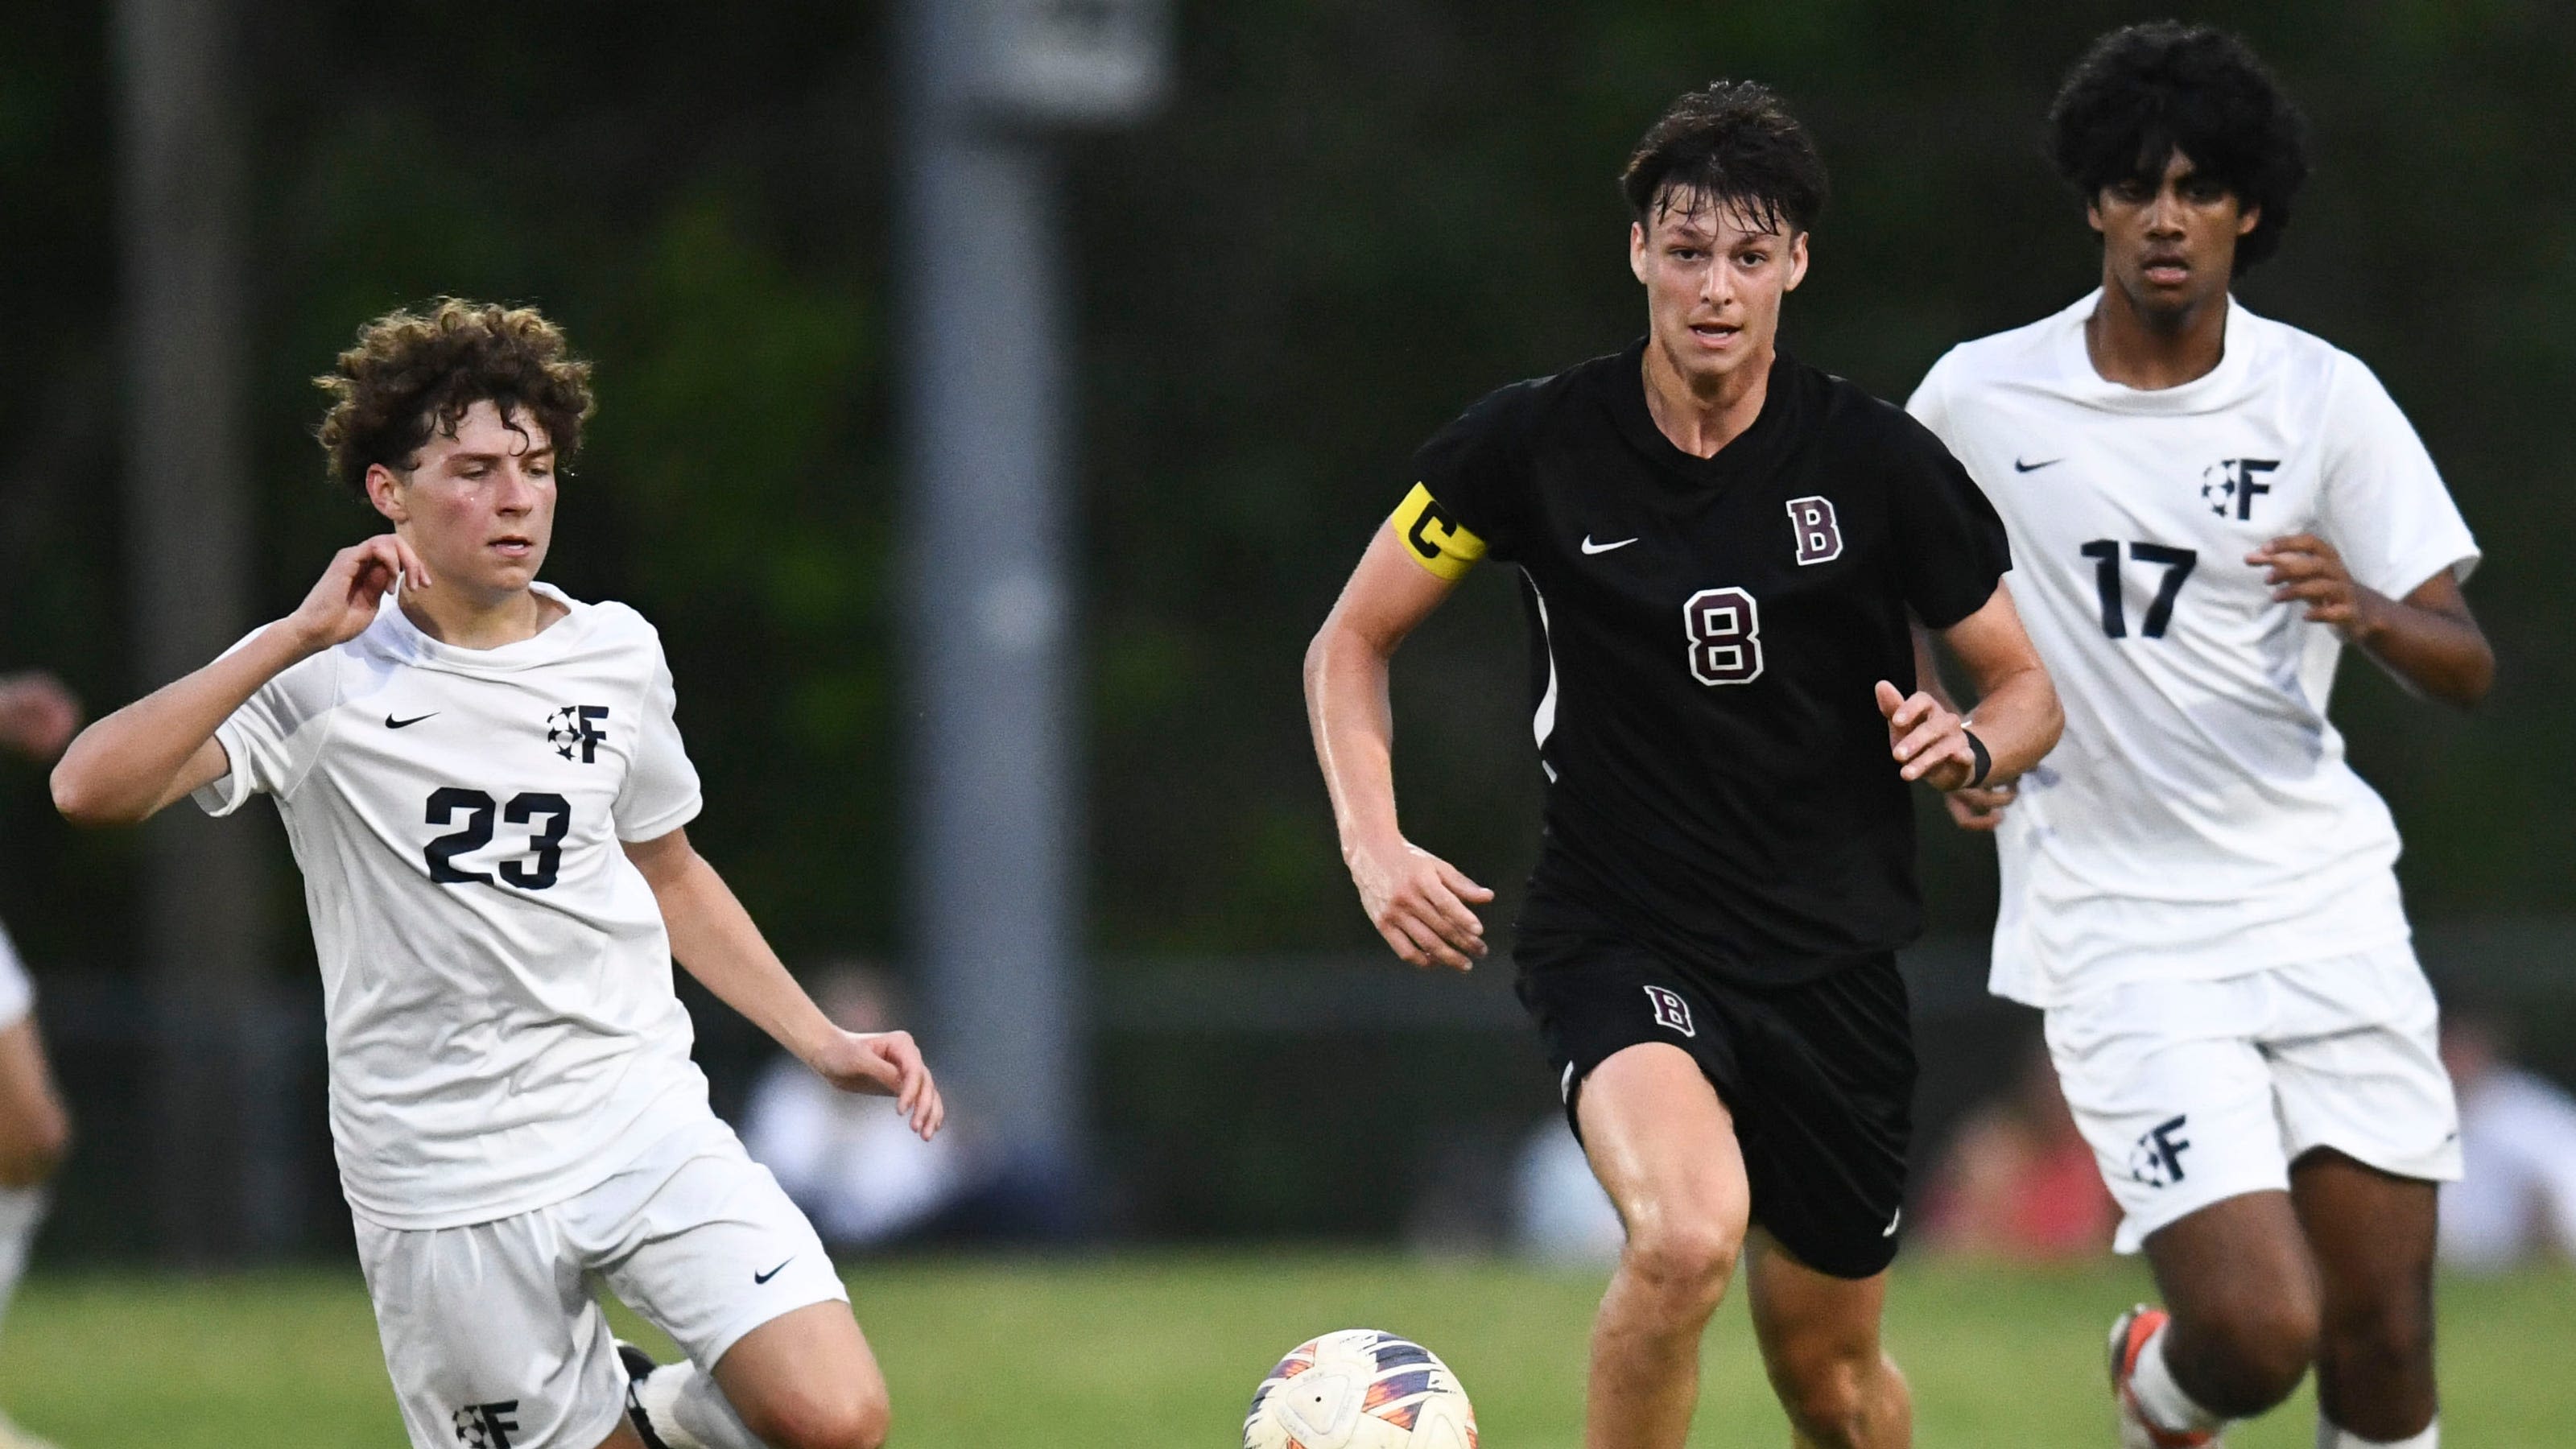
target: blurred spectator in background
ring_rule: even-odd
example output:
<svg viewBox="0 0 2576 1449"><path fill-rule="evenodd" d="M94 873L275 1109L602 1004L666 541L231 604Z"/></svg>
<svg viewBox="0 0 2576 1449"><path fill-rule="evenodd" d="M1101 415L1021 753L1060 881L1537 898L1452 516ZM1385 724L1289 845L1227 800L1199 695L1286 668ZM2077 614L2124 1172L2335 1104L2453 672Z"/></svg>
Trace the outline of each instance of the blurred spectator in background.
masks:
<svg viewBox="0 0 2576 1449"><path fill-rule="evenodd" d="M1079 1231L1078 1193L1066 1175L999 1157L969 1110L952 1110L947 1128L933 1141L921 1141L885 1101L839 1093L791 1057L781 1054L756 1082L745 1104L740 1133L750 1156L770 1169L827 1243L837 1248L860 1248L927 1239L1055 1241L1071 1238ZM846 962L830 964L809 978L810 990L829 1019L851 1031L881 1031L908 1016L893 978L878 967Z"/></svg>
<svg viewBox="0 0 2576 1449"><path fill-rule="evenodd" d="M2060 1260L2107 1253L2120 1215L2064 1099L2044 1047L2029 1047L2013 1085L1965 1118L1932 1171L1924 1196L1921 1240L1935 1250L2027 1261Z"/></svg>
<svg viewBox="0 0 2576 1449"><path fill-rule="evenodd" d="M1611 1201L1593 1173L1582 1145L1565 1129L1561 1114L1550 1113L1528 1134L1514 1168L1511 1230L1514 1247L1526 1256L1550 1262L1602 1264L1616 1263L1625 1242L1625 1230Z"/></svg>
<svg viewBox="0 0 2576 1449"><path fill-rule="evenodd" d="M69 1144L70 1124L33 1017L34 989L4 929L0 929L0 1314L5 1314L48 1206L48 1184ZM53 675L33 672L0 676L0 747L43 764L59 756L81 721L78 700ZM46 1449L44 1442L19 1429L0 1413L0 1449Z"/></svg>
<svg viewBox="0 0 2576 1449"><path fill-rule="evenodd" d="M2496 1271L2548 1256L2576 1261L2576 1095L2511 1063L2506 1033L2497 1020L2474 1012L2445 1012L2440 1050L2458 1101L2463 1162L2463 1178L2441 1187L2438 1249L2446 1264L2477 1271Z"/></svg>
<svg viewBox="0 0 2576 1449"><path fill-rule="evenodd" d="M783 1053L765 1071L747 1099L741 1136L752 1158L768 1167L830 1245L860 1246L883 1242L921 1225L956 1197L965 1179L962 1133L951 1131L925 1143L886 1102L843 1094ZM835 1024L857 1032L883 1032L901 1017L894 987L881 971L858 965L835 965L810 982L815 1001Z"/></svg>

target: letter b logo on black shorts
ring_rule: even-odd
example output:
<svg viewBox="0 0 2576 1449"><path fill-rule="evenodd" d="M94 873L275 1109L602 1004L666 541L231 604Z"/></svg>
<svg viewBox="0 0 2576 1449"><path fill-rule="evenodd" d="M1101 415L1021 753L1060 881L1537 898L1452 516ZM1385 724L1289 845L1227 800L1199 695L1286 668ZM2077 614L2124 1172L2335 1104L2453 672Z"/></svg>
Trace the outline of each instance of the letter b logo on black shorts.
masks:
<svg viewBox="0 0 2576 1449"><path fill-rule="evenodd" d="M1696 1037L1688 1003L1676 993L1664 987L1650 984L1643 988L1650 1001L1656 1023L1672 1030L1685 1037Z"/></svg>

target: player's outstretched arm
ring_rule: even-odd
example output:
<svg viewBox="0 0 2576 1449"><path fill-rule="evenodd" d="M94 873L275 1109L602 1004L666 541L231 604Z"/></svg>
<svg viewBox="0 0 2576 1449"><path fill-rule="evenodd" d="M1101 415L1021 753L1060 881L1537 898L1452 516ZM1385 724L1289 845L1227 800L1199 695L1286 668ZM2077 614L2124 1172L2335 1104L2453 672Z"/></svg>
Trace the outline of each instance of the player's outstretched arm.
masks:
<svg viewBox="0 0 2576 1449"><path fill-rule="evenodd" d="M74 740L50 778L54 801L64 817L84 826L139 822L228 772L229 763L215 730L272 678L304 659L354 637L372 622L384 593L403 575L427 584L428 576L409 547L393 534L380 534L340 552L297 610L217 660L94 723Z"/></svg>
<svg viewBox="0 0 2576 1449"><path fill-rule="evenodd" d="M1989 600L1973 613L1942 631L1942 639L1968 672L1979 697L1972 716L1964 717L1926 688L1907 696L1886 680L1876 684L1878 706L1888 722L1892 753L1903 779L1920 780L1948 793L1969 787L2003 787L2038 763L2056 743L2063 726L2063 713L2053 686L2018 616L2007 585L1999 582Z"/></svg>
<svg viewBox="0 0 2576 1449"><path fill-rule="evenodd" d="M838 1089L891 1097L922 1139L933 1138L944 1120L944 1102L918 1047L908 1032L854 1033L834 1025L786 969L721 876L690 844L683 829L653 839L625 844L625 850L653 890L670 939L674 959L718 997Z"/></svg>
<svg viewBox="0 0 2576 1449"><path fill-rule="evenodd" d="M2246 557L2246 563L2265 569L2277 601L2303 604L2305 620L2328 624L2408 688L2466 709L2480 703L2493 683L2495 655L2450 570L2444 569L2398 600L2357 583L2334 545L2315 535L2302 533L2276 538Z"/></svg>
<svg viewBox="0 0 2576 1449"><path fill-rule="evenodd" d="M1442 860L1408 842L1398 827L1391 766L1393 725L1388 686L1391 657L1411 631L1443 602L1455 585L1415 564L1393 529L1380 529L1305 656L1304 690L1315 746L1336 819L1343 853L1370 920L1400 957L1417 966L1437 964L1464 971L1487 953L1482 923L1470 906L1491 901L1494 894Z"/></svg>

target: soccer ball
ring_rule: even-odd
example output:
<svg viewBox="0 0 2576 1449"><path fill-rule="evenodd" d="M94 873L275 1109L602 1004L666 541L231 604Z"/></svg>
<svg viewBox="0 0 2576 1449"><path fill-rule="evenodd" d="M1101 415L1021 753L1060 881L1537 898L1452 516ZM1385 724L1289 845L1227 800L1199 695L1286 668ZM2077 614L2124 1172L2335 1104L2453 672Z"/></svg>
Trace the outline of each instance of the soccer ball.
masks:
<svg viewBox="0 0 2576 1449"><path fill-rule="evenodd" d="M1475 1449L1477 1438L1473 1410L1455 1375L1432 1352L1406 1339L1377 1330L1353 1329L1327 1334L1296 1347L1272 1369L1256 1391L1245 1424L1244 1449Z"/></svg>

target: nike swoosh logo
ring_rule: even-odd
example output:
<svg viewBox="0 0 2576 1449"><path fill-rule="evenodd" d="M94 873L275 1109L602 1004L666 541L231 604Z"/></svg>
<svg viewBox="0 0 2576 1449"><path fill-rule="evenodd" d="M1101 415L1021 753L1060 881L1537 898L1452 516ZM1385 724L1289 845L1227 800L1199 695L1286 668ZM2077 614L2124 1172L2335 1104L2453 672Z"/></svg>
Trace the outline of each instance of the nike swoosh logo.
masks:
<svg viewBox="0 0 2576 1449"><path fill-rule="evenodd" d="M434 711L407 719L398 720L389 713L385 719L385 727L394 730L398 730L420 722L433 716L439 712Z"/></svg>
<svg viewBox="0 0 2576 1449"><path fill-rule="evenodd" d="M793 1254L791 1258L782 1262L766 1272L755 1274L755 1285L764 1285L773 1278L793 1260Z"/></svg>
<svg viewBox="0 0 2576 1449"><path fill-rule="evenodd" d="M1580 544L1581 552L1586 555L1594 555L1616 550L1638 541L1636 537L1596 545L1587 534Z"/></svg>
<svg viewBox="0 0 2576 1449"><path fill-rule="evenodd" d="M1897 1231L1902 1219L1902 1209L1900 1208L1887 1227L1882 1233L1882 1238L1893 1237Z"/></svg>
<svg viewBox="0 0 2576 1449"><path fill-rule="evenodd" d="M2017 473L2026 473L2048 467L2063 461L2062 457L2048 459L2033 463L2024 463L2017 456L2012 464Z"/></svg>

